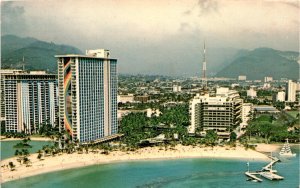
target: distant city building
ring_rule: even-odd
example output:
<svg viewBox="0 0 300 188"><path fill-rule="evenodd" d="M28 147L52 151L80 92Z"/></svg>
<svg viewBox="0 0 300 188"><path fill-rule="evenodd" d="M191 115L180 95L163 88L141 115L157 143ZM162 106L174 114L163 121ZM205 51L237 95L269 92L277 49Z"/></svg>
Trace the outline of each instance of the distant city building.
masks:
<svg viewBox="0 0 300 188"><path fill-rule="evenodd" d="M253 104L251 103L243 103L242 108L242 120L241 127L243 128L248 125L248 121L252 118L251 115L251 114L253 110Z"/></svg>
<svg viewBox="0 0 300 188"><path fill-rule="evenodd" d="M273 77L264 77L264 82L272 82L273 81Z"/></svg>
<svg viewBox="0 0 300 188"><path fill-rule="evenodd" d="M229 139L231 131L240 125L242 113L242 106L243 100L239 98L239 95L237 91L230 90L227 88L218 88L215 96L213 97L208 94L202 95L196 95L190 102L191 125L189 126L188 131L189 133L194 134L197 129L201 131L213 130L216 131L219 137L220 138Z"/></svg>
<svg viewBox="0 0 300 188"><path fill-rule="evenodd" d="M263 88L263 89L267 89L271 88L271 84L269 83L264 83Z"/></svg>
<svg viewBox="0 0 300 188"><path fill-rule="evenodd" d="M276 101L284 102L285 100L285 92L283 91L279 91L276 96Z"/></svg>
<svg viewBox="0 0 300 188"><path fill-rule="evenodd" d="M59 105L59 123L60 131L67 130L73 141L77 140L81 142L97 141L99 139L116 134L118 130L117 115L117 60L109 58L110 54L109 50L99 49L95 50L87 50L85 55L56 55L58 63L58 69Z"/></svg>
<svg viewBox="0 0 300 188"><path fill-rule="evenodd" d="M287 84L286 85L286 101L289 102L295 102L296 100L296 96L297 84L292 81L293 80L288 80Z"/></svg>
<svg viewBox="0 0 300 188"><path fill-rule="evenodd" d="M238 78L239 81L245 81L247 78L247 76L243 75L239 75Z"/></svg>
<svg viewBox="0 0 300 188"><path fill-rule="evenodd" d="M57 84L56 75L48 74L44 71L31 71L31 72L19 70L1 70L1 114L2 120L5 120L5 131L10 132L24 132L29 134L38 132L42 124L51 124L53 127L57 122Z"/></svg>
<svg viewBox="0 0 300 188"><path fill-rule="evenodd" d="M255 113L262 114L278 113L281 112L275 108L276 107L265 105L259 105L257 106L253 106L253 108L255 112Z"/></svg>
<svg viewBox="0 0 300 188"><path fill-rule="evenodd" d="M133 94L130 94L126 95L118 95L117 98L118 103L130 103L134 102L134 95Z"/></svg>
<svg viewBox="0 0 300 188"><path fill-rule="evenodd" d="M161 113L159 109L154 109L148 108L146 112L147 112L147 117L153 117L154 116L159 117Z"/></svg>
<svg viewBox="0 0 300 188"><path fill-rule="evenodd" d="M144 95L140 96L135 96L134 99L136 102L140 102L144 103L149 102L147 101L151 98L147 95Z"/></svg>
<svg viewBox="0 0 300 188"><path fill-rule="evenodd" d="M257 92L253 89L255 88L251 87L249 88L251 89L247 90L247 97L249 97L253 98L257 97Z"/></svg>
<svg viewBox="0 0 300 188"><path fill-rule="evenodd" d="M173 92L181 92L181 86L177 85L173 85Z"/></svg>
<svg viewBox="0 0 300 188"><path fill-rule="evenodd" d="M227 97L235 98L240 96L239 95L237 91L235 90L229 90L229 88L221 87L220 88L216 88L216 96Z"/></svg>
<svg viewBox="0 0 300 188"><path fill-rule="evenodd" d="M234 84L231 84L231 88L234 88L240 86L240 85L236 83L232 83Z"/></svg>

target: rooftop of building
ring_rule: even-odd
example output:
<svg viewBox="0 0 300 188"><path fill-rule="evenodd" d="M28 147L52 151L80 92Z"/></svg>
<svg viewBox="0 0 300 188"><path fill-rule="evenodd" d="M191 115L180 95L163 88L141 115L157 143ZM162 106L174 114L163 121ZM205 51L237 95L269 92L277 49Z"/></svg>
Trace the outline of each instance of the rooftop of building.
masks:
<svg viewBox="0 0 300 188"><path fill-rule="evenodd" d="M56 58L73 57L86 58L88 58L103 59L114 60L118 60L114 58L110 58L110 51L105 49L96 49L94 50L86 50L86 54L85 55L79 54L73 54L59 55L55 55Z"/></svg>
<svg viewBox="0 0 300 188"><path fill-rule="evenodd" d="M101 59L116 60L117 60L116 58L112 58L98 57L90 55L73 54L66 54L64 55L55 55L56 58L72 57L86 58Z"/></svg>
<svg viewBox="0 0 300 188"><path fill-rule="evenodd" d="M209 96L209 94L204 94L206 95L197 95L192 99L195 100L201 100L202 102L217 103L231 102L237 100L243 100L236 97L224 96Z"/></svg>
<svg viewBox="0 0 300 188"><path fill-rule="evenodd" d="M5 75L23 75L21 76L25 75L36 76L41 75L41 76L45 75L46 76L48 75L53 76L51 75L56 76L56 74L50 74L45 71L33 71L19 70L15 69L17 70L11 69L0 69L0 74Z"/></svg>
<svg viewBox="0 0 300 188"><path fill-rule="evenodd" d="M228 88L220 87L222 88L217 88L216 92L216 96L212 96L208 94L206 94L202 95L198 94L193 98L197 100L198 99L203 101L204 102L225 102L232 101L239 98L239 93L237 91L233 90L229 90L229 88Z"/></svg>
<svg viewBox="0 0 300 188"><path fill-rule="evenodd" d="M264 105L260 105L258 106L253 106L254 110L256 110L258 112L279 112L275 107L271 106Z"/></svg>

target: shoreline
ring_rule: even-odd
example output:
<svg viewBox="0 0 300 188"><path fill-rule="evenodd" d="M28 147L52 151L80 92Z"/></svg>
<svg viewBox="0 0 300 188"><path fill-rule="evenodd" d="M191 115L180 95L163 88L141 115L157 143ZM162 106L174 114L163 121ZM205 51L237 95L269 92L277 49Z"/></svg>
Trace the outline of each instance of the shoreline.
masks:
<svg viewBox="0 0 300 188"><path fill-rule="evenodd" d="M28 167L24 164L20 164L16 161L17 157L9 158L1 161L1 184L6 182L37 175L58 171L95 165L119 163L125 162L142 161L165 160L187 159L192 158L230 159L235 160L262 161L268 161L269 159L267 156L259 151L249 149L247 150L240 146L233 148L215 146L212 151L211 147L198 147L177 145L174 150L169 149L165 150L158 147L152 147L142 148L133 152L112 151L108 155L97 153L92 153L92 152L80 154L76 152L72 154L63 154L52 157L53 156L43 157L45 160L37 160L37 154L32 154L28 157L32 162L30 167ZM12 171L8 168L2 166L7 165L11 160L16 166L16 170ZM274 148L278 149L278 145Z"/></svg>
<svg viewBox="0 0 300 188"><path fill-rule="evenodd" d="M54 140L48 137L30 137L30 140L33 141L52 141ZM1 136L0 140L1 142L4 141L2 142L7 141L20 141L24 139L22 138L7 138L3 136Z"/></svg>

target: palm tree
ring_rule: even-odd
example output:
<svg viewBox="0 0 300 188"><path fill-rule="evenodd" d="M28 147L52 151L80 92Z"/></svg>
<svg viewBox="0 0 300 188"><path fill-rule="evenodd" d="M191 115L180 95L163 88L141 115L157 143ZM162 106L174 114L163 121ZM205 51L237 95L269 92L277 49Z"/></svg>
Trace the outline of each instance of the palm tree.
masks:
<svg viewBox="0 0 300 188"><path fill-rule="evenodd" d="M58 145L59 149L62 149L62 145L61 141L62 137L64 134L65 133L59 131L57 132L56 133L54 136L56 139L57 142L58 140Z"/></svg>
<svg viewBox="0 0 300 188"><path fill-rule="evenodd" d="M13 163L14 162L9 162L9 166L12 172L14 170L15 166Z"/></svg>
<svg viewBox="0 0 300 188"><path fill-rule="evenodd" d="M28 149L22 149L22 152L24 156L28 156L29 154L29 153Z"/></svg>
<svg viewBox="0 0 300 188"><path fill-rule="evenodd" d="M40 152L37 157L37 159L41 160L42 156L42 154Z"/></svg>
<svg viewBox="0 0 300 188"><path fill-rule="evenodd" d="M218 136L216 132L212 130L208 130L207 132L206 130L206 135L204 139L207 146L208 145L209 145L213 148L217 140Z"/></svg>
<svg viewBox="0 0 300 188"><path fill-rule="evenodd" d="M23 163L26 164L28 164L30 161L30 159L26 157L23 158Z"/></svg>
<svg viewBox="0 0 300 188"><path fill-rule="evenodd" d="M89 151L89 150L88 146L85 146L84 148L87 154Z"/></svg>
<svg viewBox="0 0 300 188"><path fill-rule="evenodd" d="M19 155L19 150L16 150L14 155L17 156Z"/></svg>

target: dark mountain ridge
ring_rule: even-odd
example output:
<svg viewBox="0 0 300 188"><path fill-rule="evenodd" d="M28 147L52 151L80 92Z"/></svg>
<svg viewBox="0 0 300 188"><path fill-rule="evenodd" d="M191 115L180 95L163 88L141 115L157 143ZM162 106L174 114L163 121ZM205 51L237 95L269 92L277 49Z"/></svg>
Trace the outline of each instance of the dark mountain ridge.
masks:
<svg viewBox="0 0 300 188"><path fill-rule="evenodd" d="M1 68L6 68L21 69L24 63L25 70L45 70L52 73L56 73L57 67L55 55L60 54L68 54L72 53L79 54L83 54L80 50L74 47L67 45L59 45L52 42L47 42L41 41L37 39L31 38L22 38L17 36L11 35L5 35L1 37L1 61L2 63ZM24 56L24 62L22 61Z"/></svg>
<svg viewBox="0 0 300 188"><path fill-rule="evenodd" d="M229 65L220 71L215 75L218 77L225 77L236 78L240 75L246 75L248 80L255 80L262 79L266 76L271 76L275 79L285 78L292 79L299 79L299 65L297 61L299 56L299 52L287 51L282 51L276 50L269 48L258 48L247 52L233 60Z"/></svg>

